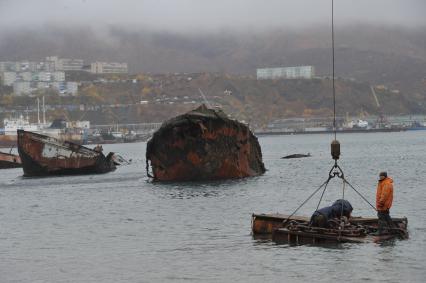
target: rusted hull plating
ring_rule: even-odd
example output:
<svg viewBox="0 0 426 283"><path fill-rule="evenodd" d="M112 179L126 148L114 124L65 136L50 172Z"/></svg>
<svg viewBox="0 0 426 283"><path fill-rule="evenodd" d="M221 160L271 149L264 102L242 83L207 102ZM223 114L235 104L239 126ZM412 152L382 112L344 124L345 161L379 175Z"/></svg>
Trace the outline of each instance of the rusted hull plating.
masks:
<svg viewBox="0 0 426 283"><path fill-rule="evenodd" d="M352 243L359 243L378 242L396 238L408 239L407 224L407 218L393 218L395 228L385 234L379 236L372 233L377 231L378 222L377 218L367 218L355 217L351 218L350 223L347 227L342 230L318 228L308 226L309 221L309 217L294 216L287 220L288 215L276 214L252 214L252 230L254 238L269 238L278 243L303 244Z"/></svg>
<svg viewBox="0 0 426 283"><path fill-rule="evenodd" d="M272 233L272 240L277 243L284 243L300 245L305 244L324 244L347 243L375 243L401 237L397 234L390 234L378 236L368 235L369 234L358 236L360 235L342 235L338 233L332 233L328 234L325 232L313 232L293 231L285 228L281 228L276 230Z"/></svg>
<svg viewBox="0 0 426 283"><path fill-rule="evenodd" d="M183 181L206 180L239 178L259 175L265 172L260 146L257 139L246 125L227 118L223 113L201 106L200 108L166 122L162 126L154 135L147 145L147 168L150 160L154 180L163 181Z"/></svg>
<svg viewBox="0 0 426 283"><path fill-rule="evenodd" d="M24 172L24 176L68 175L79 174L93 174L106 173L116 169L112 160L113 152L106 157L101 153L74 143L68 142L62 142L54 138L26 131L18 130L18 151L21 159Z"/></svg>
<svg viewBox="0 0 426 283"><path fill-rule="evenodd" d="M17 168L22 167L21 160L19 156L12 154L11 154L0 152L0 169Z"/></svg>

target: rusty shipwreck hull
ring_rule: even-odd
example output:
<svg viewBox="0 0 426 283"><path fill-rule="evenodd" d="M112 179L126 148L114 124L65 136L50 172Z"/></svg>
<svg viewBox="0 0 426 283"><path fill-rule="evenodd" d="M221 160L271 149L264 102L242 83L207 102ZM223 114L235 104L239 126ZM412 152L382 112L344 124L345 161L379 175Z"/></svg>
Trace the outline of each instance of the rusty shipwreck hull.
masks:
<svg viewBox="0 0 426 283"><path fill-rule="evenodd" d="M152 169L152 176L147 172L149 176L158 181L195 181L240 178L264 174L265 169L262 159L261 149L257 139L246 125L230 119L221 111L210 109L203 105L198 108L185 114L166 121L147 143L146 158L148 171L150 162Z"/></svg>
<svg viewBox="0 0 426 283"><path fill-rule="evenodd" d="M60 175L89 174L97 174L110 172L116 169L113 159L113 153L109 153L107 157L101 152L73 143L65 141L61 141L52 137L21 130L18 130L18 150L24 172L24 176L37 176Z"/></svg>
<svg viewBox="0 0 426 283"><path fill-rule="evenodd" d="M22 167L21 160L19 156L17 155L1 152L0 153L0 169L17 168Z"/></svg>
<svg viewBox="0 0 426 283"><path fill-rule="evenodd" d="M399 233L382 235L378 236L371 234L362 233L358 230L354 229L341 231L329 229L312 228L310 229L302 230L299 228L293 230L286 228L281 228L274 231L272 235L272 240L277 243L284 243L300 245L305 244L327 244L350 243L376 243L403 237Z"/></svg>
<svg viewBox="0 0 426 283"><path fill-rule="evenodd" d="M309 225L310 218L302 216L293 216L288 219L289 215L277 214L252 214L252 231L254 238L271 239L275 242L279 243L300 244L323 244L346 243L364 243L379 242L397 238L404 239L408 238L408 232L407 230L408 222L407 218L392 218L396 228L392 229L385 234L380 235L376 235L378 224L378 218L372 218L352 217L346 227L342 230L311 227Z"/></svg>

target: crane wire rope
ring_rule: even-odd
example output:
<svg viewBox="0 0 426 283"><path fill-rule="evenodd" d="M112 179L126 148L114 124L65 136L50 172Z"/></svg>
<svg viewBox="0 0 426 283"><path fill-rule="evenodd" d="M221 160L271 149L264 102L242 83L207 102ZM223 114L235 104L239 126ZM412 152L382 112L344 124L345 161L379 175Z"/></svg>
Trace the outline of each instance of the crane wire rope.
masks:
<svg viewBox="0 0 426 283"><path fill-rule="evenodd" d="M335 160L335 165L333 166L339 168L341 172L341 176L339 176L343 181L343 200L344 198L345 183L347 184L365 201L376 211L377 211L375 207L345 179L343 172L340 167L338 167L337 162L339 158L340 152L340 145L337 140L336 112L336 101L335 78L335 47L334 24L334 0L331 0L331 26L332 48L332 82L333 104L333 120L334 140L332 143L332 155ZM338 155L333 154L333 149L334 151L333 144L335 141L338 145ZM342 214L343 212L343 202L342 204ZM321 203L322 195L320 201ZM326 191L324 190L323 194Z"/></svg>
<svg viewBox="0 0 426 283"><path fill-rule="evenodd" d="M334 139L337 140L336 121L336 103L335 84L335 63L334 36L334 0L332 0L331 3L332 7L331 8L331 20L332 40L332 84L333 104L333 121Z"/></svg>
<svg viewBox="0 0 426 283"><path fill-rule="evenodd" d="M328 179L322 184L298 207L283 221L283 226L287 225L286 224L297 211L303 206L322 188L324 188L322 192L321 196L316 208L316 212L318 210L328 185L331 179L335 177L341 178L343 182L342 193L342 199L344 201L345 193L345 185L347 184L351 188L365 201L376 211L377 211L375 207L357 190L347 181L341 168L337 163L340 156L340 144L337 140L336 113L336 102L335 79L335 47L334 30L334 0L331 0L331 16L332 58L332 84L333 106L333 127L334 139L331 144L331 155L335 162L332 168L330 169ZM340 218L342 219L344 209L344 205L343 201L342 201Z"/></svg>

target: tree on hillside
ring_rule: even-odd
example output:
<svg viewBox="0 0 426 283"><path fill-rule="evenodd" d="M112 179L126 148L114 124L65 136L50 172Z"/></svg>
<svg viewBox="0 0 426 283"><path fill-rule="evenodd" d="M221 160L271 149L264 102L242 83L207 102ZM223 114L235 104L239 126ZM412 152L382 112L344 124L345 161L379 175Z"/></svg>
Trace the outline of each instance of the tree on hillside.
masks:
<svg viewBox="0 0 426 283"><path fill-rule="evenodd" d="M98 105L105 101L105 100L100 94L98 88L94 85L92 84L87 87L85 87L79 92L79 96L83 99L83 102L90 104Z"/></svg>
<svg viewBox="0 0 426 283"><path fill-rule="evenodd" d="M7 107L11 106L13 104L14 100L12 95L3 95L1 98L0 103L2 106Z"/></svg>

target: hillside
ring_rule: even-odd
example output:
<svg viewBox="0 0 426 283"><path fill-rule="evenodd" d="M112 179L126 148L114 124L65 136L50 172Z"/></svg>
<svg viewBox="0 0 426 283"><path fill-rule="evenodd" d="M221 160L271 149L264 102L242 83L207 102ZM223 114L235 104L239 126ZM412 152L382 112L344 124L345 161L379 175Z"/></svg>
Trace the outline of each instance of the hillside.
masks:
<svg viewBox="0 0 426 283"><path fill-rule="evenodd" d="M197 73L191 74L157 75L140 75L125 80L90 83L83 84L79 95L75 97L64 97L52 96L46 97L50 117L62 116L68 119L88 119L97 124L124 123L159 122L192 109L202 103L206 103L223 108L225 112L240 120L244 120L258 127L264 126L273 120L288 117L311 117L315 116L330 117L332 113L332 101L331 80L327 78L323 79L303 80L265 80L259 81L252 77L224 75L212 73ZM393 89L379 88L376 92L382 108L378 109L371 93L370 84L348 80L338 79L336 83L337 115L377 114L380 110L387 114L397 114L426 113L425 107L407 98L403 92L397 92ZM18 97L12 97L5 95L1 101L4 108L2 112L7 113L8 109L16 108L20 104L22 109L26 109L24 105L33 105L33 117L36 117L34 98ZM207 102L201 97L200 90L204 93ZM137 78L137 83L131 82L133 78ZM79 105L72 108L68 105Z"/></svg>
<svg viewBox="0 0 426 283"><path fill-rule="evenodd" d="M98 110L67 113L74 118L89 117L100 122L135 121L160 121L189 109L202 102L198 89L202 89L213 102L222 105L226 111L244 120L253 120L262 125L275 118L306 115L331 115L331 98L330 81L326 79L280 81L258 81L254 78L256 68L282 66L313 65L319 77L328 77L331 71L330 27L324 26L307 29L281 29L252 32L236 32L231 30L201 34L193 33L171 33L113 27L107 28L101 32L86 27L70 28L48 26L41 29L0 31L0 61L29 59L40 60L47 56L56 55L68 58L80 58L89 62L97 60L127 62L132 73L145 74L130 76L126 79L138 77L138 83L121 82L124 78L113 78L120 83L84 83L80 88L79 96L71 98L51 97L52 103L98 106ZM373 114L379 112L371 96L370 85L379 85L378 96L384 112L395 115L399 114L426 113L426 28L411 29L394 27L356 25L336 27L336 65L338 109L341 115L365 112ZM21 105L24 110L27 105L34 104L33 99L17 98L13 99L6 95L0 102L4 105ZM96 77L83 74L67 73L67 79L80 81L95 80ZM99 109L102 105L129 104L136 105L141 100L150 102L146 105ZM1 88L0 94L10 94L11 88Z"/></svg>

